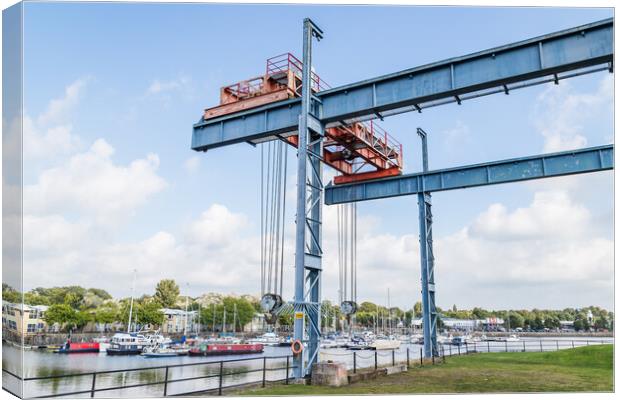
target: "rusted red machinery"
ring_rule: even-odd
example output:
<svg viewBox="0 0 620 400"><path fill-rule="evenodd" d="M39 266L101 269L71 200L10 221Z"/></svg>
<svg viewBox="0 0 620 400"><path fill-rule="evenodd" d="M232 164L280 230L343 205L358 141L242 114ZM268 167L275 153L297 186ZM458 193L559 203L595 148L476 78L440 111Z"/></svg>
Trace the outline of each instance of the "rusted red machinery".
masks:
<svg viewBox="0 0 620 400"><path fill-rule="evenodd" d="M369 123L356 122L349 125L326 128L324 144L324 162L343 174L334 178L334 184L340 184L402 174L402 145L395 140L383 129L371 120ZM220 88L220 105L205 110L204 115L205 120L257 107L266 104L301 96L302 62L289 53L267 59L265 75L242 81ZM311 74L312 90L316 92L330 88L313 70ZM285 140L297 147L298 138L295 134Z"/></svg>

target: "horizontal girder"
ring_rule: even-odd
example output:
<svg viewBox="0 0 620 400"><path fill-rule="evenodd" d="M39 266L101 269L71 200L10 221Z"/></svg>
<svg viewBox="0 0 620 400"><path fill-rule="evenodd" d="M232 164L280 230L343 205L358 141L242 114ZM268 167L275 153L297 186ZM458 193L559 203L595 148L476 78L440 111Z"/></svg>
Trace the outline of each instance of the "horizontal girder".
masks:
<svg viewBox="0 0 620 400"><path fill-rule="evenodd" d="M326 127L410 111L418 111L424 108L492 93L508 91L519 86L540 83L546 76L556 80L562 78L561 74L571 71L587 72L598 66L609 64L610 71L613 58L613 18L491 49L426 65L320 92L313 97L311 111ZM192 148L199 151L244 142L257 143L263 141L296 134L301 107L300 98L268 104L264 106L198 122L193 126Z"/></svg>
<svg viewBox="0 0 620 400"><path fill-rule="evenodd" d="M405 175L358 183L339 185L330 184L325 189L325 203L329 205L393 197L416 194L422 192L429 192L450 190L560 176L601 171L613 169L613 144L596 147L505 160Z"/></svg>

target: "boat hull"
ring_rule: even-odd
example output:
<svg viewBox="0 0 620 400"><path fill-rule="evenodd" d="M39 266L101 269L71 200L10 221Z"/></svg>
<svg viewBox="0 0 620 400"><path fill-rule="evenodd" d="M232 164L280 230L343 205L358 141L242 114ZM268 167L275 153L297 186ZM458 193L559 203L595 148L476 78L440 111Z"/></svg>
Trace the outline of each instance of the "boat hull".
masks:
<svg viewBox="0 0 620 400"><path fill-rule="evenodd" d="M207 345L206 348L194 348L189 351L189 356L204 356L227 355L250 354L258 353L262 353L265 347L261 344L240 344L238 345Z"/></svg>
<svg viewBox="0 0 620 400"><path fill-rule="evenodd" d="M117 349L108 348L106 351L107 355L112 355L110 356L117 355L139 355L143 352L142 351L141 349Z"/></svg>
<svg viewBox="0 0 620 400"><path fill-rule="evenodd" d="M99 343L93 342L86 342L82 343L69 343L53 351L56 353L62 354L85 353L99 353L100 349Z"/></svg>
<svg viewBox="0 0 620 400"><path fill-rule="evenodd" d="M375 342L371 343L369 347L373 350L394 350L399 348L401 344L402 343L398 340L376 340Z"/></svg>
<svg viewBox="0 0 620 400"><path fill-rule="evenodd" d="M54 353L63 354L71 354L90 353L99 353L99 349L79 349L73 350L69 349L69 350L62 348L54 350Z"/></svg>
<svg viewBox="0 0 620 400"><path fill-rule="evenodd" d="M154 358L173 357L184 356L188 354L188 352L180 352L178 353L143 353L142 356L149 358Z"/></svg>

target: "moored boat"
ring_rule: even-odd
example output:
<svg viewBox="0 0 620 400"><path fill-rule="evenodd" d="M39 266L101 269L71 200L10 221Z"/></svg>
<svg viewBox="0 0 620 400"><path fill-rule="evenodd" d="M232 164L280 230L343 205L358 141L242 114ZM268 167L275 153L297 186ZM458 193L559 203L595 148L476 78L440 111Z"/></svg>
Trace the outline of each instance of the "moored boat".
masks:
<svg viewBox="0 0 620 400"><path fill-rule="evenodd" d="M142 356L151 358L170 357L183 356L188 354L189 350L188 346L182 345L178 345L176 346L150 346L143 349Z"/></svg>
<svg viewBox="0 0 620 400"><path fill-rule="evenodd" d="M249 345L250 344L261 344L265 346L279 346L282 341L283 340L279 337L273 332L268 332L264 334L263 335L253 339L248 340Z"/></svg>
<svg viewBox="0 0 620 400"><path fill-rule="evenodd" d="M100 349L99 347L99 343L95 342L81 342L75 343L68 341L64 345L53 351L56 353L62 354L81 353L98 353Z"/></svg>
<svg viewBox="0 0 620 400"><path fill-rule="evenodd" d="M496 338L497 341L508 342L515 342L521 340L515 335L510 335L507 337Z"/></svg>
<svg viewBox="0 0 620 400"><path fill-rule="evenodd" d="M262 353L264 348L263 344L258 343L254 344L212 344L202 343L202 344L189 350L189 356L200 356L223 355L249 354L256 353Z"/></svg>
<svg viewBox="0 0 620 400"><path fill-rule="evenodd" d="M163 337L162 335L158 334L145 335L137 333L117 333L111 338L109 346L106 350L107 355L137 355L141 354L145 347L164 344L170 342L170 340Z"/></svg>
<svg viewBox="0 0 620 400"><path fill-rule="evenodd" d="M400 340L390 339L376 339L376 340L370 343L369 348L375 350L390 350L397 349L401 346L401 342Z"/></svg>
<svg viewBox="0 0 620 400"><path fill-rule="evenodd" d="M350 350L366 350L371 349L371 343L367 341L360 337L353 337L350 341L346 343L345 347L349 349Z"/></svg>
<svg viewBox="0 0 620 400"><path fill-rule="evenodd" d="M290 347L294 341L294 338L290 337L286 337L288 338L282 338L279 343L278 346L283 347Z"/></svg>

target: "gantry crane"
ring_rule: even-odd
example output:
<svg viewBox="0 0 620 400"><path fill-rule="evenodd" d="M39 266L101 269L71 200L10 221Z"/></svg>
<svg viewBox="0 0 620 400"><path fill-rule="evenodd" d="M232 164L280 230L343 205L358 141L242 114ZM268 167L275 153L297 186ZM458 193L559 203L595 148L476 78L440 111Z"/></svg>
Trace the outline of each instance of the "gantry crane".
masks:
<svg viewBox="0 0 620 400"><path fill-rule="evenodd" d="M320 78L311 70L312 41L322 39L323 31L307 17L304 21L302 62L288 55L271 61L283 64L282 71L267 66L265 75L254 82L246 81L222 89L220 106L208 109L193 127L192 150L203 151L244 142L253 144L280 139L298 147L295 273L295 339L303 341L309 346L294 359L295 378L301 378L310 372L318 353L322 256L322 202L325 189L325 204L338 204L416 194L419 198L421 267L424 324L424 353L427 358L436 353L436 317L434 298L435 289L431 231L430 196L431 192L613 169L613 145L471 165L442 170L426 170L417 174L402 175L402 148L393 140L360 122L406 112L420 112L424 109L498 93L508 94L514 89L551 82L558 84L562 79L605 70L613 73L613 19L607 19L522 41L393 73L323 91ZM321 162L336 168L341 174L331 186L323 186Z"/></svg>

